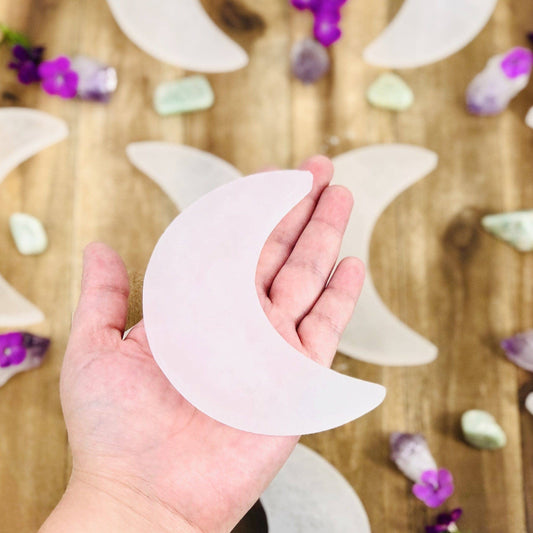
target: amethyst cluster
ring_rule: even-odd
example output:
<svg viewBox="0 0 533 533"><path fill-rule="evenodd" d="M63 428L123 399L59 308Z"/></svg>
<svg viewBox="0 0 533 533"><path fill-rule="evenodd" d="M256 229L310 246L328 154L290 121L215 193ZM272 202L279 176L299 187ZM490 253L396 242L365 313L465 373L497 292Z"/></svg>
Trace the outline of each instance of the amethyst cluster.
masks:
<svg viewBox="0 0 533 533"><path fill-rule="evenodd" d="M340 39L342 33L339 26L341 18L341 7L345 4L347 0L291 0L292 5L300 10L307 10L311 11L314 17L314 36L319 43L326 47L330 46L335 42Z"/></svg>

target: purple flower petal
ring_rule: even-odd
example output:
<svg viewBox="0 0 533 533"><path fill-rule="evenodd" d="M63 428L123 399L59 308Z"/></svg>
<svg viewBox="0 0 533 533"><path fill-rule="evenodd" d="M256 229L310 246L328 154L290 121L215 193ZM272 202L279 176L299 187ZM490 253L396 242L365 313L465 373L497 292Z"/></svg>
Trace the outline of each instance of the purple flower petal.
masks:
<svg viewBox="0 0 533 533"><path fill-rule="evenodd" d="M0 367L5 368L14 365L20 364L26 358L26 349L24 345L24 334L17 332L0 335Z"/></svg>
<svg viewBox="0 0 533 533"><path fill-rule="evenodd" d="M309 10L314 11L319 8L321 4L320 0L291 0L292 5L297 9L302 10Z"/></svg>
<svg viewBox="0 0 533 533"><path fill-rule="evenodd" d="M454 491L453 478L450 472L445 469L440 469L439 471L431 470L424 472L421 476L421 482L414 485L412 490L414 495L428 506L433 508L439 506L451 496Z"/></svg>
<svg viewBox="0 0 533 533"><path fill-rule="evenodd" d="M525 74L529 74L533 65L533 53L528 49L520 47L515 47L507 54L506 54L501 63L501 68L507 77L512 79Z"/></svg>
<svg viewBox="0 0 533 533"><path fill-rule="evenodd" d="M55 76L57 72L57 67L56 69L55 61L44 61L39 65L38 69L39 75L40 75L42 79L45 79Z"/></svg>
<svg viewBox="0 0 533 533"><path fill-rule="evenodd" d="M28 50L24 47L20 45L15 45L12 50L12 54L15 59L17 59L22 62L27 61L32 59L32 58Z"/></svg>

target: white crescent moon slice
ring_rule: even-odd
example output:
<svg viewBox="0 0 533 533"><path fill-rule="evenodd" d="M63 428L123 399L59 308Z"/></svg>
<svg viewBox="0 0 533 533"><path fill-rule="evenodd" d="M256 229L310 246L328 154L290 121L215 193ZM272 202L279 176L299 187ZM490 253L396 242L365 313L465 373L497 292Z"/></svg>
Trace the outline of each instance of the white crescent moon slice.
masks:
<svg viewBox="0 0 533 533"><path fill-rule="evenodd" d="M159 366L176 389L194 406L212 418L240 430L269 435L297 435L323 431L343 424L363 415L381 403L385 394L384 387L340 374L316 363L288 344L269 322L260 304L255 285L256 268L263 245L277 224L311 189L312 174L304 171L279 171L263 173L231 182L207 194L180 214L166 230L156 246L146 271L143 302L145 326L150 348Z"/></svg>
<svg viewBox="0 0 533 533"><path fill-rule="evenodd" d="M248 56L244 50L220 30L207 14L198 0L160 0L149 2L145 0L107 0L114 17L121 29L138 47L159 60L187 70L206 72L225 72L240 69L248 63Z"/></svg>
<svg viewBox="0 0 533 533"><path fill-rule="evenodd" d="M460 50L473 40L488 22L496 6L497 0L406 0L389 26L364 51L363 56L365 61L373 65L390 68L413 68L429 64L445 58Z"/></svg>
<svg viewBox="0 0 533 533"><path fill-rule="evenodd" d="M43 321L45 317L40 310L20 294L0 275L0 327L4 328L21 327L38 323Z"/></svg>
<svg viewBox="0 0 533 533"><path fill-rule="evenodd" d="M188 146L171 143L146 141L133 143L128 146L126 151L129 159L140 171L146 174L161 187L161 188L181 211L202 196L215 188L231 181L241 176L240 172L227 162L207 152Z"/></svg>
<svg viewBox="0 0 533 533"><path fill-rule="evenodd" d="M370 242L374 226L387 205L398 195L417 181L431 172L437 165L437 155L429 150L409 145L389 144L371 146L351 151L334 158L334 183L346 186L353 193L355 204L341 248L341 256L358 256L368 265ZM436 358L437 350L435 346L408 327L387 308L379 296L368 273L358 304L339 344L339 351L360 360L383 365L415 365L428 363Z"/></svg>
<svg viewBox="0 0 533 533"><path fill-rule="evenodd" d="M359 498L349 483L333 466L317 453L299 443L286 463L261 497L261 500L267 519L269 533L370 533L371 530L366 512Z"/></svg>
<svg viewBox="0 0 533 533"><path fill-rule="evenodd" d="M68 135L68 129L65 122L46 113L32 109L22 108L1 108L0 113L0 183L4 180L8 173L24 161L42 150L63 139Z"/></svg>

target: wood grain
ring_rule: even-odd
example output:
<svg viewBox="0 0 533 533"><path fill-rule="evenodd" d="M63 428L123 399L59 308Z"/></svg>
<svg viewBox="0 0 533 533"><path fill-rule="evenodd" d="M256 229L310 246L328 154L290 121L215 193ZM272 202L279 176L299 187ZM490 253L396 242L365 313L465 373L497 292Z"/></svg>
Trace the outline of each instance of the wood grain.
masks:
<svg viewBox="0 0 533 533"><path fill-rule="evenodd" d="M344 8L344 39L332 49L333 67L329 76L313 86L303 86L289 76L290 43L310 33L310 18L290 8L286 0L268 2L204 0L215 21L250 52L250 66L232 74L210 75L218 103L209 111L178 117L159 118L152 109L151 96L157 83L183 75L182 71L154 60L129 41L115 24L105 0L0 0L0 20L46 44L50 55L86 53L116 66L121 86L108 106L56 99L17 84L11 72L0 68L1 105L14 105L10 93L17 96L16 105L40 108L68 121L70 138L39 154L12 172L0 187L0 272L18 289L46 312L47 321L30 330L53 337L49 358L40 370L16 377L0 390L0 532L34 532L59 499L69 476L70 460L59 400L58 379L72 312L78 297L82 249L91 240L103 240L117 249L133 274L142 272L157 238L176 213L171 201L148 179L128 164L124 150L128 142L151 139L186 143L219 155L247 173L268 165L293 166L317 151L332 155L368 144L393 141L420 144L440 154L439 169L397 198L381 217L372 241L371 270L380 295L400 318L437 344L441 353L434 364L416 368L382 368L338 356L334 367L354 376L383 383L389 390L384 405L355 423L302 440L334 464L357 490L366 507L374 532L420 532L433 515L410 495L410 484L388 461L388 433L395 430L424 432L439 463L454 472L457 490L450 503L465 508L462 530L487 533L522 533L533 530L533 418L521 407L526 393L533 389L532 376L507 362L497 346L500 337L533 326L533 255L520 254L480 231L479 220L484 213L533 207L533 133L524 126L523 117L533 101L533 86L525 90L502 116L488 119L469 117L463 110L464 87L490 56L515 45L526 45L525 33L533 28L532 9L524 0L501 0L489 24L474 42L457 54L434 65L401 73L417 95L413 109L397 115L368 107L364 92L380 71L363 63L360 52L391 18L402 1L352 1ZM502 423L510 442L501 452L479 452L462 443L459 431L460 413L471 407L487 409ZM8 216L19 209L38 216L46 225L52 246L43 256L27 258L16 253L7 229ZM0 64L7 61L6 51L0 52Z"/></svg>

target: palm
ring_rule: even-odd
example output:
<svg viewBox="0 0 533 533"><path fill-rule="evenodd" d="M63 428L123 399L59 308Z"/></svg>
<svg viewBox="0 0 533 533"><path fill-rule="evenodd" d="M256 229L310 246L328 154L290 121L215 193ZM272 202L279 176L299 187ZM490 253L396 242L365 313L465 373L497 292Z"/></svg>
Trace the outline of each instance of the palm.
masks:
<svg viewBox="0 0 533 533"><path fill-rule="evenodd" d="M154 361L149 350L142 321L123 342L122 336L127 310L128 281L124 266L116 254L103 245L92 245L87 252L82 293L62 374L62 400L74 461L74 470L83 475L120 481L180 514L202 531L229 531L255 501L285 461L297 441L297 437L270 437L243 432L224 425L199 412L172 387ZM313 191L283 219L265 245L258 266L256 279L258 294L266 314L283 337L296 348L323 364L329 364L335 352L339 335L350 316L362 282L362 267L356 260L350 259L340 263L326 288L326 284L337 257L340 243L351 209L351 198L345 189L328 186L332 174L330 162L317 157L306 165L315 175ZM81 346L94 346L93 351Z"/></svg>

